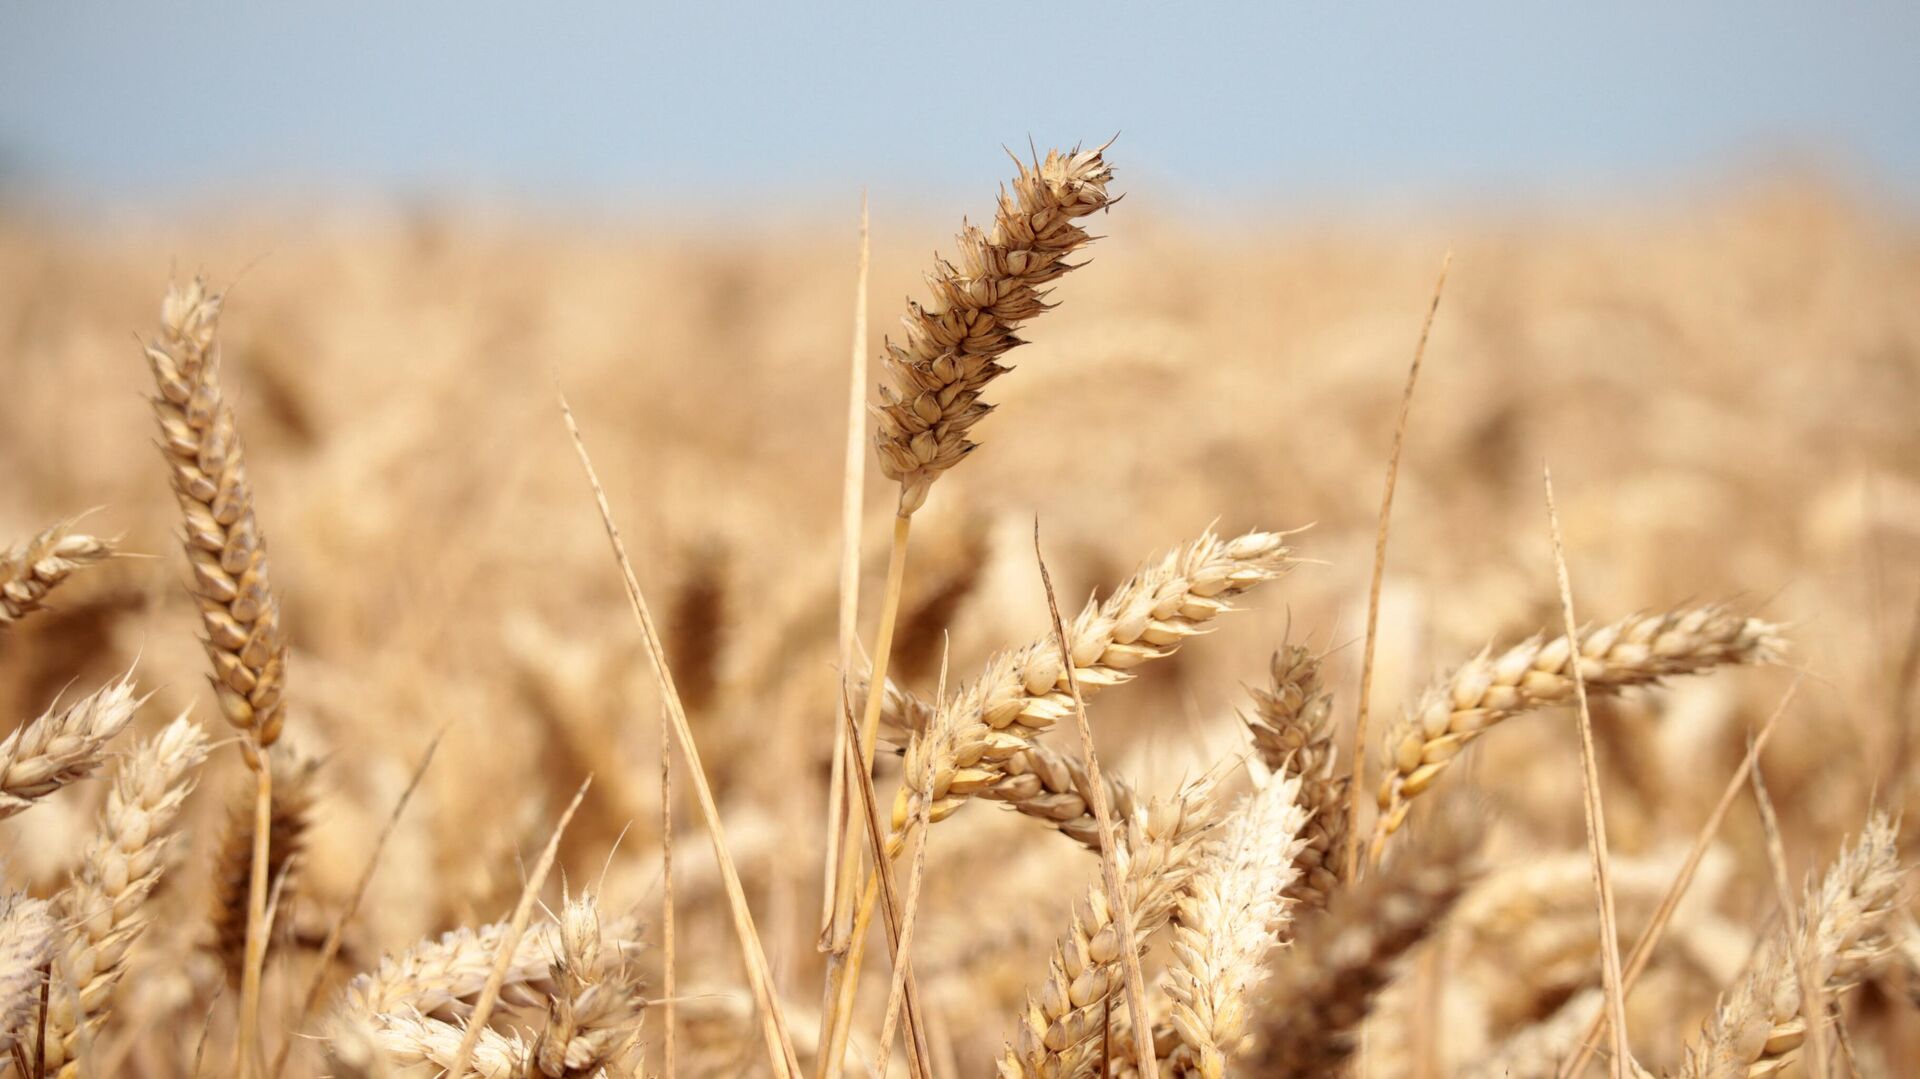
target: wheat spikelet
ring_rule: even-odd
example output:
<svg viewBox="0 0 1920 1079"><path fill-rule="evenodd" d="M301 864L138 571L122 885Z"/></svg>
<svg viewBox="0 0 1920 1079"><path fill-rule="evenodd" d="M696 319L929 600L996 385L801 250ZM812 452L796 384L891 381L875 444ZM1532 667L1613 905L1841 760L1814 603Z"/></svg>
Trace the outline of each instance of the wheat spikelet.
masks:
<svg viewBox="0 0 1920 1079"><path fill-rule="evenodd" d="M106 744L127 726L140 702L134 695L131 673L62 709L49 711L12 732L0 744L0 820L26 810L33 802L93 773L104 759Z"/></svg>
<svg viewBox="0 0 1920 1079"><path fill-rule="evenodd" d="M1685 1079L1772 1075L1790 1063L1807 1036L1808 1022L1793 957L1791 936L1796 934L1823 993L1840 993L1853 986L1887 955L1892 946L1887 921L1899 902L1903 871L1900 864L1897 829L1885 815L1875 813L1854 846L1846 849L1818 886L1809 886L1803 924L1782 925L1772 936L1741 979L1724 993L1701 1034L1689 1045L1680 1075Z"/></svg>
<svg viewBox="0 0 1920 1079"><path fill-rule="evenodd" d="M1273 976L1274 989L1260 1016L1256 1074L1285 1077L1332 1075L1354 1050L1356 1033L1380 992L1395 976L1400 960L1425 940L1446 917L1470 882L1472 856L1478 844L1477 830L1446 820L1446 825L1356 886L1342 890L1325 910L1297 925L1294 949Z"/></svg>
<svg viewBox="0 0 1920 1079"><path fill-rule="evenodd" d="M231 987L239 987L244 957L254 839L254 796L249 788L230 801L226 825L215 855L211 924L213 932L212 948L224 967ZM311 826L320 760L282 751L283 746L268 754L268 766L273 771L268 838L267 876L270 881L282 882L278 912L288 909L298 865ZM264 931L271 948L272 926Z"/></svg>
<svg viewBox="0 0 1920 1079"><path fill-rule="evenodd" d="M1082 694L1130 680L1134 666L1172 654L1183 640L1206 631L1211 620L1229 609L1234 595L1283 573L1290 564L1282 533L1254 532L1223 541L1209 530L1194 542L1171 551L1135 575L1103 602L1090 601L1067 631L1068 647ZM1039 734L1073 711L1058 647L1046 638L998 654L982 674L942 707L953 712L951 747L927 761L928 743L918 732L909 737L904 783L893 809L895 839L913 815L913 798L931 798L931 821L946 819L971 797L1007 779L1007 760L1034 746Z"/></svg>
<svg viewBox="0 0 1920 1079"><path fill-rule="evenodd" d="M259 531L233 414L218 383L219 359L215 337L222 299L196 277L189 285L171 287L163 303L161 331L145 350L159 392L152 402L161 432L161 444L184 523L184 548L192 571L189 587L198 602L206 635L203 641L214 671L211 679L225 719L251 737L241 742L250 764L258 768L257 750L274 743L282 726L286 653L277 598L270 585L264 541Z"/></svg>
<svg viewBox="0 0 1920 1079"><path fill-rule="evenodd" d="M1099 150L1076 149L1065 154L1052 150L1036 165L1021 163L1010 192L1002 189L992 230L985 232L968 224L957 237L959 253L955 261L940 259L926 279L934 298L925 306L910 301L903 343L888 342L883 357L875 440L881 472L901 485L898 513L909 516L923 504L933 481L975 448L967 433L992 408L979 398L987 383L1007 370L997 361L1019 343L1016 327L1047 309L1043 288L1075 267L1066 258L1092 239L1075 221L1111 204L1106 188L1113 175Z"/></svg>
<svg viewBox="0 0 1920 1079"><path fill-rule="evenodd" d="M1466 745L1503 720L1535 708L1571 701L1575 692L1570 663L1573 649L1565 635L1549 639L1539 635L1496 656L1486 650L1430 689L1411 714L1404 715L1388 728L1384 742L1386 771L1378 795L1380 813L1374 836L1374 857L1379 858L1385 839L1403 824L1413 799L1433 784ZM1681 608L1660 614L1637 614L1586 633L1578 644L1588 695L1652 683L1671 675L1694 673L1724 665L1772 661L1784 647L1774 624L1737 615L1718 605Z"/></svg>
<svg viewBox="0 0 1920 1079"><path fill-rule="evenodd" d="M63 521L52 526L31 539L0 552L0 630L43 607L46 596L76 571L111 557L115 548L115 541L73 532L73 521Z"/></svg>
<svg viewBox="0 0 1920 1079"><path fill-rule="evenodd" d="M589 893L566 903L558 926L562 952L555 970L556 989L549 1000L546 1024L532 1046L528 1075L554 1079L585 1079L622 1063L619 1058L640 1024L644 1005L642 979L621 950L621 942L606 940L596 899Z"/></svg>
<svg viewBox="0 0 1920 1079"><path fill-rule="evenodd" d="M120 763L95 836L87 848L72 881L55 899L55 914L67 928L55 966L56 978L66 981L50 994L46 1039L48 1074L70 1079L79 1073L74 1049L84 1024L91 1028L103 1021L113 989L124 969L128 953L148 925L147 898L159 882L174 837L168 832L193 784L208 747L205 731L182 715Z"/></svg>
<svg viewBox="0 0 1920 1079"><path fill-rule="evenodd" d="M1299 799L1303 784L1297 775L1272 776L1243 799L1222 826L1220 840L1206 853L1175 914L1174 958L1167 990L1172 1002L1171 1023L1182 1044L1168 1060L1169 1074L1221 1079L1246 1029L1248 1009L1266 972L1266 959L1292 915L1290 895L1310 815Z"/></svg>
<svg viewBox="0 0 1920 1079"><path fill-rule="evenodd" d="M1198 851L1214 821L1211 802L1212 778L1189 784L1177 797L1139 808L1127 822L1127 839L1115 854L1134 919L1135 940L1122 942L1104 886L1096 881L1073 913L1068 931L1059 939L1049 960L1048 975L1038 990L1029 992L1014 1035L999 1061L999 1074L1006 1079L1081 1076L1097 1063L1108 997L1122 988L1122 949L1140 947L1168 918L1195 866Z"/></svg>
<svg viewBox="0 0 1920 1079"><path fill-rule="evenodd" d="M1340 879L1339 855L1348 829L1347 796L1351 777L1338 767L1331 694L1321 686L1320 658L1301 646L1284 646L1271 658L1269 688L1252 690L1254 713L1242 717L1258 754L1269 770L1295 775L1300 780L1299 802L1310 814L1296 861L1298 871L1286 888L1285 897L1310 910L1324 908Z"/></svg>
<svg viewBox="0 0 1920 1079"><path fill-rule="evenodd" d="M0 1061L12 1051L17 1034L27 1032L37 1011L43 968L52 957L56 930L46 902L17 894L0 896Z"/></svg>
<svg viewBox="0 0 1920 1079"><path fill-rule="evenodd" d="M590 1075L609 1065L639 1020L641 982L627 955L636 946L637 928L628 918L604 924L591 894L565 904L560 923L541 926L522 935L513 952L499 998L504 1006L545 1011L548 1021L535 1042L483 1028L473 1053L471 1066L487 1077L569 1077ZM508 924L496 923L476 929L462 928L418 944L398 957L384 958L375 971L358 975L349 985L344 1003L328 1025L329 1056L367 1072L376 1065L449 1067L454 1061L475 1000L482 992Z"/></svg>

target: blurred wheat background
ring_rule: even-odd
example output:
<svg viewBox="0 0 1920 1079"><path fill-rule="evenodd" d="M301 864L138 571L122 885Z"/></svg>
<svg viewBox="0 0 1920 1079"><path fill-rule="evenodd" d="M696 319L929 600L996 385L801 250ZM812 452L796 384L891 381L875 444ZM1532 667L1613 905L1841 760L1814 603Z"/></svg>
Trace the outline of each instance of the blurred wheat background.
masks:
<svg viewBox="0 0 1920 1079"><path fill-rule="evenodd" d="M723 198L677 213L657 190L634 212L302 197L228 178L214 200L50 196L23 150L20 180L0 207L0 548L71 516L124 553L74 576L31 618L0 628L0 730L133 671L142 738L185 710L226 740L210 691L141 357L167 287L201 273L225 293L223 381L238 421L291 651L286 743L317 761L264 975L268 1051L292 1045L291 1074L348 1074L292 1021L326 936L428 743L445 734L327 971L323 1014L350 977L427 937L506 918L569 796L593 775L542 898L593 890L604 912L639 916L634 963L660 989L662 700L557 402L571 400L656 617L802 1060L811 1071L824 966L818 949L834 724L841 723L836 615L849 346L874 357L961 219L990 220L992 191L932 175L917 193L875 184L868 337L854 343L859 186L804 181L731 219ZM1202 531L1288 530L1302 565L1089 709L1105 768L1160 796L1247 749L1241 714L1283 644L1322 651L1342 753L1354 717L1381 484L1407 369L1444 255L1453 259L1407 431L1379 617L1367 805L1386 728L1446 670L1562 624L1540 470L1552 466L1574 597L1583 621L1715 601L1783 625L1785 659L1595 700L1592 713L1623 949L1636 939L1759 725L1799 680L1761 764L1793 890L1831 864L1876 808L1903 815L1914 792L1913 711L1920 642L1920 239L1897 149L1885 189L1821 169L1774 169L1602 198L1350 203L1217 198L1171 165L1151 129L1110 149L1125 200L1087 224L1100 237L993 385L980 447L917 513L891 675L919 695L971 678L996 651L1049 633L1033 538L1036 518L1064 613ZM1465 1074L1544 1022L1593 1014L1602 979L1572 712L1554 708L1478 740L1437 797L1472 807L1485 867L1381 990L1347 1069L1366 1076ZM997 806L974 805L930 833L913 956L936 1076L990 1072L1101 858ZM239 753L212 753L89 1064L91 1075L224 1074L235 1035L231 888L220 847L253 790ZM1638 1063L1666 1073L1782 914L1760 815L1737 801L1626 1010ZM676 759L674 873L679 1074L768 1073L714 854ZM1920 1065L1920 949L1906 884L1858 987L1839 995L1833 1074L1907 1075ZM89 839L109 784L94 780L0 823L7 890L54 896ZM860 632L872 644L896 486L868 465ZM847 1069L871 1062L888 990L886 952L872 944ZM996 144L1030 129L998 105L993 139L940 141L977 175L1014 174ZM627 1073L664 1075L657 1001ZM880 753L881 814L903 778L899 755ZM22 148L57 117L12 113ZM1047 742L1077 756L1069 721Z"/></svg>

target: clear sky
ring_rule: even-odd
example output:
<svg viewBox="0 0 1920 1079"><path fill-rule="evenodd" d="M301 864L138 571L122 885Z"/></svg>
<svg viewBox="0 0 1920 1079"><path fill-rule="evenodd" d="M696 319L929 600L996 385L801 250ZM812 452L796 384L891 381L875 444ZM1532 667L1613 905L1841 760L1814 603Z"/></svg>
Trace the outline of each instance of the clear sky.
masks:
<svg viewBox="0 0 1920 1079"><path fill-rule="evenodd" d="M1811 164L1920 205L1920 2L1495 3L1472 0L1218 4L895 0L891 3L504 3L482 0L358 2L0 0L0 176L83 202L146 202L250 193L463 196L568 204L687 198L768 203L837 197L863 184L935 197L987 183L1005 169L997 148L1122 136L1125 168L1201 201L1275 197L1549 199L1721 179L1771 163Z"/></svg>

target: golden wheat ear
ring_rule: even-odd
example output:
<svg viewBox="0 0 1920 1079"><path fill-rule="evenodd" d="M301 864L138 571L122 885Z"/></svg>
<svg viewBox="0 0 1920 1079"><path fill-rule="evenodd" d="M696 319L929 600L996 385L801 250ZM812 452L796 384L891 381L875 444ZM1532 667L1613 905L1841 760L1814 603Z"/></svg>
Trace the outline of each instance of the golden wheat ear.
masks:
<svg viewBox="0 0 1920 1079"><path fill-rule="evenodd" d="M68 1079L79 1074L78 1044L104 1022L114 989L125 969L128 955L152 918L145 904L167 867L169 850L178 838L171 829L207 755L208 740L202 729L183 715L120 762L96 831L69 885L54 898L54 910L65 930L56 957L46 1022L46 1074Z"/></svg>
<svg viewBox="0 0 1920 1079"><path fill-rule="evenodd" d="M126 728L139 704L129 674L62 709L52 709L9 734L0 744L0 820L21 812L39 800L69 784L92 775L105 760L108 743Z"/></svg>
<svg viewBox="0 0 1920 1079"><path fill-rule="evenodd" d="M75 521L68 520L55 524L31 539L0 552L0 631L44 606L47 595L78 571L111 557L115 553L116 541L72 531Z"/></svg>
<svg viewBox="0 0 1920 1079"><path fill-rule="evenodd" d="M53 955L56 927L46 902L18 894L0 896L0 1060L5 1059L31 1028L38 1007L43 971Z"/></svg>

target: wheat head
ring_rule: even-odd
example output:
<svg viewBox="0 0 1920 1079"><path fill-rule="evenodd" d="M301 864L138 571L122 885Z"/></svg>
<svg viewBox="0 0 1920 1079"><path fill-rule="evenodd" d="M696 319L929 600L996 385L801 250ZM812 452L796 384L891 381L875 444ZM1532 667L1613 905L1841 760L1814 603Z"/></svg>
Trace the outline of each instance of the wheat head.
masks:
<svg viewBox="0 0 1920 1079"><path fill-rule="evenodd" d="M107 743L125 729L141 701L135 697L131 673L62 709L52 709L12 732L0 744L0 820L25 810L36 801L96 771L105 758Z"/></svg>
<svg viewBox="0 0 1920 1079"><path fill-rule="evenodd" d="M115 549L115 541L73 532L71 520L53 525L29 540L0 552L0 629L4 629L42 607L47 595L78 570L111 557Z"/></svg>

